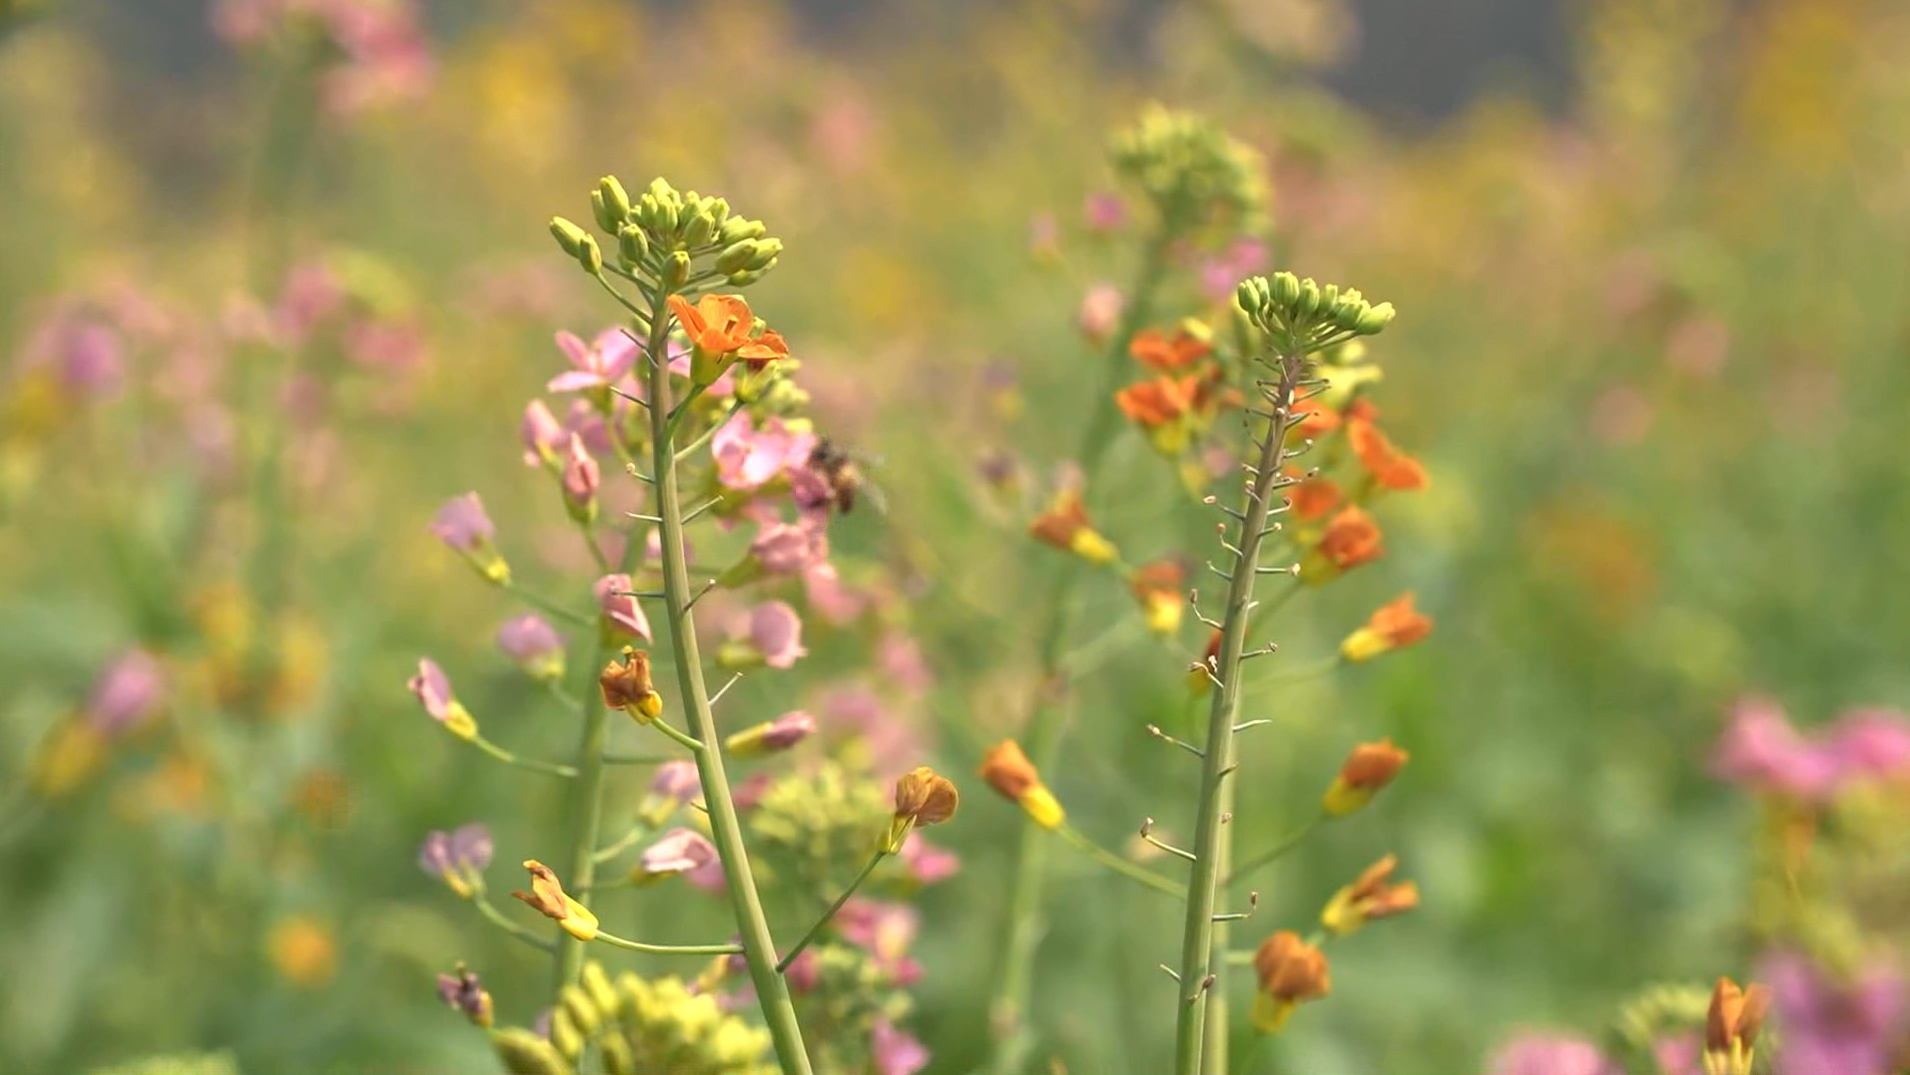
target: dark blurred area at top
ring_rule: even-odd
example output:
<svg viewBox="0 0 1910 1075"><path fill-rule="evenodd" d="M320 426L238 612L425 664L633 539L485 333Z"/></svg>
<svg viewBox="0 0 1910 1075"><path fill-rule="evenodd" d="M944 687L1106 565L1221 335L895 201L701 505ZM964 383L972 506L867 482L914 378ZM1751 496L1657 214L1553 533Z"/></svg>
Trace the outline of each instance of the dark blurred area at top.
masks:
<svg viewBox="0 0 1910 1075"><path fill-rule="evenodd" d="M1354 102L1394 121L1425 124L1456 111L1483 89L1514 87L1551 106L1566 96L1570 23L1576 4L1571 0L1346 0L1360 27L1351 53L1325 80ZM233 62L209 33L205 0L74 0L132 69L164 77L189 77L211 65ZM916 20L937 20L962 7L993 5L997 0L789 0L808 32L824 47L832 37L859 35L871 15L885 27ZM1110 51L1138 53L1159 17L1172 5L1151 0L1105 0ZM453 35L463 26L528 0L426 0L435 31ZM695 0L629 0L634 4L665 10L683 7Z"/></svg>

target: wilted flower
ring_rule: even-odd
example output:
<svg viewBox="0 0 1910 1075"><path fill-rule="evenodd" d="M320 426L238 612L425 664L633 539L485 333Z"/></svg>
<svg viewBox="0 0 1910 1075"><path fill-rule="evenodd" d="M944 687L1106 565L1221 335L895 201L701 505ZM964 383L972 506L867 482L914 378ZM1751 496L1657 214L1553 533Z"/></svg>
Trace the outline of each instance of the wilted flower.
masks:
<svg viewBox="0 0 1910 1075"><path fill-rule="evenodd" d="M475 719L455 696L447 676L437 664L428 658L420 658L419 673L407 682L407 687L418 699L428 714L460 739L470 740L476 737L478 729Z"/></svg>
<svg viewBox="0 0 1910 1075"><path fill-rule="evenodd" d="M630 373L639 349L635 340L623 328L611 328L602 332L588 345L579 337L566 331L555 334L557 345L572 365L572 369L551 379L545 390L552 392L568 392L607 388Z"/></svg>
<svg viewBox="0 0 1910 1075"><path fill-rule="evenodd" d="M1349 635L1341 644L1341 653L1348 661L1364 661L1420 641L1430 634L1433 626L1431 619L1415 611L1413 594L1407 593L1374 612L1366 624Z"/></svg>
<svg viewBox="0 0 1910 1075"><path fill-rule="evenodd" d="M899 778L895 787L895 807L890 826L881 843L881 851L891 855L899 853L902 842L913 828L943 823L955 815L959 802L959 794L953 783L925 766L916 768Z"/></svg>
<svg viewBox="0 0 1910 1075"><path fill-rule="evenodd" d="M1768 987L1755 984L1744 990L1728 977L1720 977L1715 984L1707 1012L1703 1060L1708 1075L1750 1075L1756 1041L1771 998Z"/></svg>
<svg viewBox="0 0 1910 1075"><path fill-rule="evenodd" d="M500 649L534 679L545 681L561 679L565 669L564 641L547 621L534 614L526 613L510 619L500 627L496 641Z"/></svg>
<svg viewBox="0 0 1910 1075"><path fill-rule="evenodd" d="M1119 551L1112 543L1092 528L1079 492L1063 489L1055 498L1048 510L1033 521L1029 531L1036 539L1095 564L1112 564L1119 560Z"/></svg>
<svg viewBox="0 0 1910 1075"><path fill-rule="evenodd" d="M1418 907L1419 895L1416 884L1410 881L1395 885L1388 882L1397 865L1397 857L1389 854L1363 872L1354 883L1339 890L1321 913L1321 924L1330 933L1343 936L1353 933L1369 920L1397 915Z"/></svg>
<svg viewBox="0 0 1910 1075"><path fill-rule="evenodd" d="M982 778L997 792L1020 807L1039 825L1052 830L1060 827L1065 821L1065 810L1042 780L1037 770L1015 740L1003 740L986 754L979 772Z"/></svg>
<svg viewBox="0 0 1910 1075"><path fill-rule="evenodd" d="M557 921L571 935L585 941L594 939L598 931L598 920L594 914L566 894L554 872L536 860L526 860L523 865L530 874L532 892L513 891L512 895L547 917Z"/></svg>
<svg viewBox="0 0 1910 1075"><path fill-rule="evenodd" d="M122 654L109 663L96 680L85 708L86 719L95 731L108 738L120 735L149 719L159 706L165 686L163 671L158 661L144 650L134 649Z"/></svg>
<svg viewBox="0 0 1910 1075"><path fill-rule="evenodd" d="M1279 931L1267 938L1256 951L1253 960L1259 983L1252 1014L1254 1027L1262 1033L1276 1033L1283 1028L1298 1004L1327 996L1330 992L1330 970L1325 956L1317 947L1308 944L1292 931Z"/></svg>
<svg viewBox="0 0 1910 1075"><path fill-rule="evenodd" d="M469 971L464 964L458 963L454 974L439 974L437 992L440 1000L449 1007L463 1014L475 1025L481 1028L489 1028L493 1022L494 1006L491 996L483 987L477 975Z"/></svg>
<svg viewBox="0 0 1910 1075"><path fill-rule="evenodd" d="M622 648L621 660L613 659L605 665L599 676L600 693L607 708L622 710L640 723L650 723L662 713L663 700L652 684L648 653L627 645Z"/></svg>
<svg viewBox="0 0 1910 1075"><path fill-rule="evenodd" d="M491 543L496 529L485 511L477 493L470 492L451 499L445 503L430 526L430 531L448 546L462 555L489 581L499 584L509 583L510 574L509 566Z"/></svg>
<svg viewBox="0 0 1910 1075"><path fill-rule="evenodd" d="M631 577L626 574L616 573L601 577L592 587L599 603L601 623L608 638L640 638L647 642L652 640L651 628L638 600L634 595Z"/></svg>
<svg viewBox="0 0 1910 1075"><path fill-rule="evenodd" d="M729 736L724 742L725 752L738 757L749 757L790 749L815 732L817 725L814 717L807 712L793 711L771 721L762 723Z"/></svg>
<svg viewBox="0 0 1910 1075"><path fill-rule="evenodd" d="M468 898L482 886L479 876L492 859L493 841L487 827L480 823L470 823L448 833L435 830L429 833L419 851L418 863L425 872L440 879L461 897Z"/></svg>
<svg viewBox="0 0 1910 1075"><path fill-rule="evenodd" d="M1359 744L1350 752L1334 782L1323 797L1322 807L1331 816L1347 816L1365 807L1376 794L1393 780L1409 758L1409 754L1393 745L1388 736L1377 742Z"/></svg>

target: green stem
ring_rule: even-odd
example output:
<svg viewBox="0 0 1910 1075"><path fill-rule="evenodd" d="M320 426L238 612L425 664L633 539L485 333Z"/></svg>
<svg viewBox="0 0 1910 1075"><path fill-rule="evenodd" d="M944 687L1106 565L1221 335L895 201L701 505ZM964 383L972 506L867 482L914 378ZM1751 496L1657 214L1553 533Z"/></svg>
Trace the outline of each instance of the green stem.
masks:
<svg viewBox="0 0 1910 1075"><path fill-rule="evenodd" d="M595 860L600 863L612 860L623 852L649 836L654 830L649 826L640 823L636 825L620 839L595 853Z"/></svg>
<svg viewBox="0 0 1910 1075"><path fill-rule="evenodd" d="M549 952L554 948L553 942L538 935L533 931L522 925L509 919L491 903L481 891L472 896L472 901L482 915L494 924L519 940L539 950Z"/></svg>
<svg viewBox="0 0 1910 1075"><path fill-rule="evenodd" d="M606 753L603 758L605 764L620 765L650 765L666 763L677 759L668 756L610 753Z"/></svg>
<svg viewBox="0 0 1910 1075"><path fill-rule="evenodd" d="M665 616L672 642L681 700L699 747L694 750L713 840L719 854L738 926L743 953L783 1075L813 1075L786 982L776 968L776 949L761 903L724 764L705 680L696 630L689 612L691 593L683 542L683 527L672 436L670 375L664 357L669 318L664 305L668 289L661 289L652 307L647 369L651 450L656 513L660 520Z"/></svg>
<svg viewBox="0 0 1910 1075"><path fill-rule="evenodd" d="M577 626L594 626L596 622L595 618L569 610L546 598L527 590L514 582L504 584L503 588L506 592L527 604L553 617Z"/></svg>
<svg viewBox="0 0 1910 1075"><path fill-rule="evenodd" d="M1220 984L1212 978L1215 936L1227 937L1226 923L1214 922L1216 900L1228 853L1224 822L1235 766L1234 724L1240 700L1240 667L1252 609L1256 569L1275 495L1288 424L1286 414L1306 361L1303 355L1279 357L1279 381L1267 396L1273 414L1260 444L1256 467L1246 493L1227 597L1217 677L1220 682L1213 695L1196 819L1195 857L1188 888L1179 976L1174 1075L1214 1075L1225 1072L1225 1058L1203 1062L1203 1054L1209 1052L1210 1000ZM1224 1042L1213 1043L1224 1053Z"/></svg>
<svg viewBox="0 0 1910 1075"><path fill-rule="evenodd" d="M1225 884L1231 885L1249 876L1259 869L1282 857L1302 843L1325 817L1324 812L1314 816L1276 844L1233 869L1227 876Z"/></svg>
<svg viewBox="0 0 1910 1075"><path fill-rule="evenodd" d="M1182 887L1152 871L1140 866L1097 844L1071 826L1064 824L1055 831L1068 843L1098 863L1150 888L1178 898L1184 893Z"/></svg>
<svg viewBox="0 0 1910 1075"><path fill-rule="evenodd" d="M879 849L860 872L818 920L775 966L778 973L785 972L797 957L819 934L822 929L832 920L860 886L873 872L886 856Z"/></svg>
<svg viewBox="0 0 1910 1075"><path fill-rule="evenodd" d="M594 939L613 946L650 954L669 955L695 955L702 956L739 954L743 951L741 946L733 944L687 945L659 945L629 940L600 930Z"/></svg>
<svg viewBox="0 0 1910 1075"><path fill-rule="evenodd" d="M471 741L479 750L500 761L529 770L566 778L575 778L580 774L575 767L525 758L503 748L480 735L474 737Z"/></svg>
<svg viewBox="0 0 1910 1075"><path fill-rule="evenodd" d="M1036 1039L1026 1025L1036 955L1046 926L1042 905L1049 842L1038 826L1023 826L1010 888L1008 935L991 1014L991 1031L995 1040L992 1068L996 1075L1020 1075ZM1038 771L1051 775L1058 761L1058 747L1068 710L1062 668L1075 616L1075 591L1087 565L1072 556L1054 571L1054 584L1043 606L1049 617L1039 644L1038 692L1021 743ZM1165 219L1145 250L1130 301L1108 345L1102 362L1109 391L1102 393L1084 431L1077 458L1088 490L1092 491L1102 462L1120 427L1117 408L1111 405L1111 389L1125 367L1130 341L1151 314L1151 306L1167 271L1169 249L1179 227Z"/></svg>
<svg viewBox="0 0 1910 1075"><path fill-rule="evenodd" d="M665 721L659 719L649 722L650 725L670 739L694 753L702 751L704 746L703 742L677 729Z"/></svg>

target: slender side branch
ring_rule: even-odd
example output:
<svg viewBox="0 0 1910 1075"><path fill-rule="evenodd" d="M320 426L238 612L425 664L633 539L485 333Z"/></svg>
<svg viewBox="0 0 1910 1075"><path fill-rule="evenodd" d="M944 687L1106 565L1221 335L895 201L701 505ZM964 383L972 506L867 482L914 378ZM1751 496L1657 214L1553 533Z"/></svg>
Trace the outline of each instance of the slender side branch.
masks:
<svg viewBox="0 0 1910 1075"><path fill-rule="evenodd" d="M737 954L743 951L741 946L734 944L686 945L660 945L634 941L605 932L599 931L594 939L613 946L650 954L697 956L728 955Z"/></svg>
<svg viewBox="0 0 1910 1075"><path fill-rule="evenodd" d="M784 973L797 957L836 916L861 885L873 872L887 855L878 849L865 866L817 921L775 966L779 974Z"/></svg>
<svg viewBox="0 0 1910 1075"><path fill-rule="evenodd" d="M1071 826L1064 824L1056 831L1065 841L1099 864L1156 891L1178 898L1183 895L1183 886L1124 858L1114 852L1100 846Z"/></svg>
<svg viewBox="0 0 1910 1075"><path fill-rule="evenodd" d="M501 747L480 735L471 738L473 745L486 754L500 761L528 770L565 778L575 778L580 774L576 767L525 758Z"/></svg>

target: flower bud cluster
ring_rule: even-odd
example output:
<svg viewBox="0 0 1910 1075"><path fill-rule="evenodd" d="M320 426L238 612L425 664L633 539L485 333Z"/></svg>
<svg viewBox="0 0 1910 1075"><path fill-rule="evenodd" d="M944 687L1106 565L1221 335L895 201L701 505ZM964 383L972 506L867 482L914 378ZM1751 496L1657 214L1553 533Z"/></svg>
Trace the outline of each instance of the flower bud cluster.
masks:
<svg viewBox="0 0 1910 1075"><path fill-rule="evenodd" d="M1394 319L1395 311L1391 303L1370 304L1358 289L1342 289L1336 284L1321 285L1309 277L1303 279L1283 270L1269 277L1255 276L1240 282L1234 298L1254 326L1266 334L1279 353L1309 353L1336 346L1357 336L1377 335Z"/></svg>
<svg viewBox="0 0 1910 1075"><path fill-rule="evenodd" d="M1264 225L1269 197L1263 158L1254 149L1231 137L1211 119L1154 105L1145 110L1136 125L1118 132L1111 141L1110 153L1116 172L1142 190L1163 218L1194 225L1214 225L1238 232L1254 232Z"/></svg>
<svg viewBox="0 0 1910 1075"><path fill-rule="evenodd" d="M611 1075L666 1071L688 1075L769 1075L776 1069L769 1061L770 1035L723 1009L715 995L697 991L676 977L645 979L626 971L613 982L597 963L587 963L579 984L565 987L551 1016L548 1038L519 1027L493 1031L492 1045L508 1071L549 1075L575 1075L586 1049L593 1047L602 1069Z"/></svg>
<svg viewBox="0 0 1910 1075"><path fill-rule="evenodd" d="M783 246L780 240L768 236L765 223L732 213L726 199L679 191L660 176L633 199L616 177L605 176L590 197L593 221L614 248L615 265L627 274L642 272L661 285L680 290L719 279L734 287L744 287L764 277L776 264ZM560 248L593 275L603 272L605 261L603 245L581 226L565 218L554 217L549 227ZM698 259L707 259L701 272L697 270Z"/></svg>

